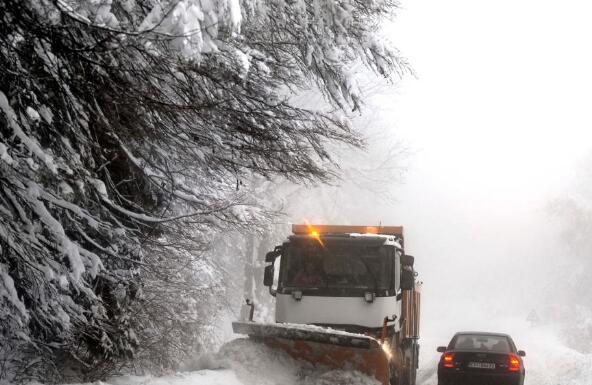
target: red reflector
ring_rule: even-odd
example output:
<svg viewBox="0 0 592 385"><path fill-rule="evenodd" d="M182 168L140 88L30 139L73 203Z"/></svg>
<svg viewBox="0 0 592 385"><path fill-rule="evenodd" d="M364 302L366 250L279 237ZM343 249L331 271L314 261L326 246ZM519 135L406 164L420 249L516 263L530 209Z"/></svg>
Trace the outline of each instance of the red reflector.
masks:
<svg viewBox="0 0 592 385"><path fill-rule="evenodd" d="M443 366L446 368L454 368L454 354L449 353L445 353L443 357Z"/></svg>
<svg viewBox="0 0 592 385"><path fill-rule="evenodd" d="M510 355L509 361L509 365L508 367L509 371L513 372L517 372L521 370L520 360L517 356L513 355Z"/></svg>

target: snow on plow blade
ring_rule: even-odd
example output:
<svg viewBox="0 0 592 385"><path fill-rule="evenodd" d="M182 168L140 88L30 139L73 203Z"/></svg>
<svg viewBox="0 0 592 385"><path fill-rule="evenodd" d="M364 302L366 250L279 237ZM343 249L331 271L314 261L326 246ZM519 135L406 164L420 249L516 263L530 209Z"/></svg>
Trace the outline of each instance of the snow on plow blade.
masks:
<svg viewBox="0 0 592 385"><path fill-rule="evenodd" d="M262 341L270 347L286 351L293 358L306 361L316 366L324 366L332 369L357 370L375 378L384 385L388 385L390 376L388 355L383 349L379 341L368 336L308 325L282 324L266 324L251 322L233 322L233 331L238 334L245 334L254 339Z"/></svg>

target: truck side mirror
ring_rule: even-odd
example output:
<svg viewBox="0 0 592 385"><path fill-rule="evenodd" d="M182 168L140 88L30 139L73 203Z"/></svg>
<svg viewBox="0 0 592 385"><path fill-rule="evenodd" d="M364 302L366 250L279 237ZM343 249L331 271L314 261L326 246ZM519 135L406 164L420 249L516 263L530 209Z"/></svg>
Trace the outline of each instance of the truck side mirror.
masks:
<svg viewBox="0 0 592 385"><path fill-rule="evenodd" d="M269 263L275 261L276 256L277 258L277 253L276 255L275 251L270 251L269 253L265 254L265 262Z"/></svg>
<svg viewBox="0 0 592 385"><path fill-rule="evenodd" d="M521 350L520 350L516 353L521 357L525 357L526 355L525 351Z"/></svg>
<svg viewBox="0 0 592 385"><path fill-rule="evenodd" d="M281 246L277 246L274 250L267 253L266 252L265 261L267 263L273 263L277 257L281 255L282 248Z"/></svg>
<svg viewBox="0 0 592 385"><path fill-rule="evenodd" d="M412 268L412 267L404 265L401 272L401 290L411 290L414 288L415 280L415 274Z"/></svg>
<svg viewBox="0 0 592 385"><path fill-rule="evenodd" d="M265 260L266 263L271 263L275 261L276 255L274 251L269 251L271 252L266 253Z"/></svg>
<svg viewBox="0 0 592 385"><path fill-rule="evenodd" d="M442 353L446 352L447 348L446 346L440 346L438 347L437 348L437 352Z"/></svg>
<svg viewBox="0 0 592 385"><path fill-rule="evenodd" d="M274 265L269 265L265 267L264 274L264 286L269 287L273 286L274 276Z"/></svg>
<svg viewBox="0 0 592 385"><path fill-rule="evenodd" d="M401 264L404 266L411 266L411 268L414 264L414 257L410 255L402 255L401 258Z"/></svg>

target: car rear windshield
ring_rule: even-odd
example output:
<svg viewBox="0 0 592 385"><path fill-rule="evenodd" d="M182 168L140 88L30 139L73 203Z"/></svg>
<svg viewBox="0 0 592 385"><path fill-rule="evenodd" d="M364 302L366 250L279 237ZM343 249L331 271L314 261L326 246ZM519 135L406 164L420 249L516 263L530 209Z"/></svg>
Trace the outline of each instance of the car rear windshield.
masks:
<svg viewBox="0 0 592 385"><path fill-rule="evenodd" d="M468 350L492 352L508 353L512 351L511 345L509 339L505 336L471 334L459 334L451 342L449 349L458 350Z"/></svg>

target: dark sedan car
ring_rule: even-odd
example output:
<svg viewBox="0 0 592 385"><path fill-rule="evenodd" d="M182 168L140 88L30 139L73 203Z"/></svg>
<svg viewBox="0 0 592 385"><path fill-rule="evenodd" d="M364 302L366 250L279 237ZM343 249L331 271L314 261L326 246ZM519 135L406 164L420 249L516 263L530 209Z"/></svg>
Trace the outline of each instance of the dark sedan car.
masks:
<svg viewBox="0 0 592 385"><path fill-rule="evenodd" d="M474 332L462 332L455 334L447 347L438 347L438 352L443 353L438 366L438 385L523 385L525 374L525 370L522 357L526 356L524 351L518 351L513 341L509 335L496 333Z"/></svg>

